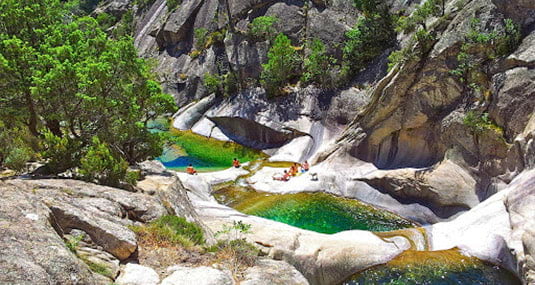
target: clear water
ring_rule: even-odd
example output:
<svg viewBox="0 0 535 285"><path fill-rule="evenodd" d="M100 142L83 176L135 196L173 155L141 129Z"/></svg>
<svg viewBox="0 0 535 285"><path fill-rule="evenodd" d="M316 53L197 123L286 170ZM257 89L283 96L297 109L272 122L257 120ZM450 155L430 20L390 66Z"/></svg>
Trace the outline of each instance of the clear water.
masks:
<svg viewBox="0 0 535 285"><path fill-rule="evenodd" d="M387 231L416 226L415 224L394 214L387 211L380 210L356 200L343 198L323 193L305 193L278 195L247 191L239 187L228 187L219 191L215 195L219 202L232 207L246 214L262 217L284 223L304 229L330 234L352 229L376 231Z"/></svg>
<svg viewBox="0 0 535 285"><path fill-rule="evenodd" d="M195 134L190 131L179 131L170 127L169 120L165 118L149 121L149 128L154 132L165 132L173 143L166 145L161 156L157 158L166 168L178 171L185 171L186 167L191 164L199 171L204 172L222 170L231 167L233 158L238 158L241 162L245 162L265 157L263 153L257 150L251 149L232 142L225 142Z"/></svg>
<svg viewBox="0 0 535 285"><path fill-rule="evenodd" d="M477 284L484 285L521 285L520 281L510 272L498 266L484 262L475 258L463 256L456 250L446 250L444 251L407 251L388 263L371 268L358 273L349 278L343 283L344 285L369 284L404 284L433 285L468 284L473 285Z"/></svg>

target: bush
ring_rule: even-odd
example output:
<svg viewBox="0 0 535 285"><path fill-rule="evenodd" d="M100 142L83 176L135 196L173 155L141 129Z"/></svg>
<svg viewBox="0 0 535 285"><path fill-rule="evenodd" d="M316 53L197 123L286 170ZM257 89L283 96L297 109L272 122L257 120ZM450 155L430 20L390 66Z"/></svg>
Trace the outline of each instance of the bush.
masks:
<svg viewBox="0 0 535 285"><path fill-rule="evenodd" d="M301 80L305 82L314 82L325 86L326 85L328 86L332 84L332 78L330 78L330 72L331 66L335 64L336 60L331 56L327 55L326 51L326 47L322 41L318 39L313 39L310 43L309 47L310 51L309 55L304 59L304 65L303 63L304 71Z"/></svg>
<svg viewBox="0 0 535 285"><path fill-rule="evenodd" d="M201 51L205 49L208 41L208 30L204 28L199 28L194 30L195 46L196 49Z"/></svg>
<svg viewBox="0 0 535 285"><path fill-rule="evenodd" d="M273 44L269 50L267 55L268 59L267 63L262 65L263 70L261 74L261 83L267 91L268 95L272 96L281 95L281 88L291 80L298 77L299 69L301 62L296 50L291 44L290 39L281 32L275 39Z"/></svg>
<svg viewBox="0 0 535 285"><path fill-rule="evenodd" d="M503 31L491 30L493 31L487 31L482 27L479 19L473 18L471 21L471 28L465 36L465 42L461 47L457 57L457 65L455 69L450 70L450 74L455 76L469 88L476 91L472 86L487 86L489 79L483 74L486 74L484 66L498 57L502 57L507 55L516 49L520 41L520 34L518 26L515 25L512 20L508 19L504 21Z"/></svg>
<svg viewBox="0 0 535 285"><path fill-rule="evenodd" d="M350 74L357 73L367 66L368 63L378 56L385 50L393 46L395 41L395 34L392 23L391 18L388 14L375 14L367 17L360 17L357 22L356 26L345 34L347 39L342 50L343 52L344 65Z"/></svg>
<svg viewBox="0 0 535 285"><path fill-rule="evenodd" d="M257 39L264 40L271 40L275 35L276 31L273 25L278 21L278 17L268 16L261 16L254 19L249 25L249 34L253 37Z"/></svg>
<svg viewBox="0 0 535 285"><path fill-rule="evenodd" d="M491 120L488 113L478 114L472 111L468 111L465 116L463 120L463 124L470 128L472 132L476 134L480 134L486 131L493 131L500 136L503 136L504 132L503 129Z"/></svg>
<svg viewBox="0 0 535 285"><path fill-rule="evenodd" d="M29 160L35 158L36 154L29 142L31 136L23 127L13 127L5 125L1 120L0 122L0 167L4 166L18 172L23 170Z"/></svg>
<svg viewBox="0 0 535 285"><path fill-rule="evenodd" d="M115 187L120 186L121 182L126 182L128 171L128 163L120 157L112 152L107 144L103 143L96 137L94 136L93 141L86 154L82 157L79 172L84 180L93 182L97 181L102 184Z"/></svg>
<svg viewBox="0 0 535 285"><path fill-rule="evenodd" d="M166 0L168 9L168 11L174 11L179 5L180 3L181 5L181 0Z"/></svg>
<svg viewBox="0 0 535 285"><path fill-rule="evenodd" d="M213 75L209 73L205 73L203 79L204 86L206 87L209 93L214 93L218 94L221 93L222 85L222 80L220 76L218 75Z"/></svg>
<svg viewBox="0 0 535 285"><path fill-rule="evenodd" d="M100 26L103 30L107 30L108 29L116 23L116 18L107 13L104 12L97 15L96 19Z"/></svg>
<svg viewBox="0 0 535 285"><path fill-rule="evenodd" d="M171 247L176 246L191 247L195 245L203 245L205 242L202 230L198 225L188 222L185 218L174 216L163 216L158 219L148 224L149 225L131 227L134 232L139 235L143 242L146 244L162 247Z"/></svg>
<svg viewBox="0 0 535 285"><path fill-rule="evenodd" d="M77 166L82 149L80 143L72 139L67 134L60 137L55 135L47 129L44 133L43 143L43 150L41 153L42 158L46 159L46 166L50 173L60 173L65 171L70 168Z"/></svg>

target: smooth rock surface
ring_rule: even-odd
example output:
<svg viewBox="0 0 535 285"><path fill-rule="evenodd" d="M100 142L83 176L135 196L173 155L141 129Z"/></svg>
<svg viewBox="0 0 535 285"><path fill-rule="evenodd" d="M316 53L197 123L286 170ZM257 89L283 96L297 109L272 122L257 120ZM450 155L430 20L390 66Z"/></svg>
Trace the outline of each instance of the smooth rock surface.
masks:
<svg viewBox="0 0 535 285"><path fill-rule="evenodd" d="M151 268L144 266L132 263L128 263L122 270L120 275L114 282L120 285L155 285L159 284L160 280L159 275Z"/></svg>
<svg viewBox="0 0 535 285"><path fill-rule="evenodd" d="M200 285L233 285L234 282L231 276L224 272L213 268L204 266L200 267L191 268L187 267L175 266L173 268L173 273L162 281L160 285L187 285L191 284Z"/></svg>

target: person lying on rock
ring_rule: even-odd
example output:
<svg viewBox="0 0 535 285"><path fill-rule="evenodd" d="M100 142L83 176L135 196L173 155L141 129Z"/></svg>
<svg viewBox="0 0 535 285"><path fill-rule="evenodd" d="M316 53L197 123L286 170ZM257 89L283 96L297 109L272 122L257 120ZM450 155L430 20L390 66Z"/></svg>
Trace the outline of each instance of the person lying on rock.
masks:
<svg viewBox="0 0 535 285"><path fill-rule="evenodd" d="M272 176L273 180L284 181L288 181L290 179L290 175L288 171L286 170L284 170L284 174L281 176Z"/></svg>
<svg viewBox="0 0 535 285"><path fill-rule="evenodd" d="M234 158L232 163L233 167L238 168L241 166L240 163L240 161L236 158Z"/></svg>
<svg viewBox="0 0 535 285"><path fill-rule="evenodd" d="M193 175L197 174L197 171L193 168L192 164L189 164L187 168L186 167L186 172L191 175Z"/></svg>

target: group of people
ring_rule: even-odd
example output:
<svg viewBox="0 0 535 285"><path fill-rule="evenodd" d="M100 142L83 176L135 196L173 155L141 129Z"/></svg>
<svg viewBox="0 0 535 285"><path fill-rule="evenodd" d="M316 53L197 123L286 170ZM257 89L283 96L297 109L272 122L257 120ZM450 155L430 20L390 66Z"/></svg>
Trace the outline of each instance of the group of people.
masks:
<svg viewBox="0 0 535 285"><path fill-rule="evenodd" d="M284 170L282 176L272 176L273 180L286 181L290 180L291 177L296 176L301 173L309 172L310 166L308 162L309 161L306 161L299 165L295 163L291 166L289 170Z"/></svg>
<svg viewBox="0 0 535 285"><path fill-rule="evenodd" d="M299 165L295 163L291 166L289 170L284 170L282 176L276 176L278 175L272 176L273 180L284 181L289 181L291 177L297 176L301 174L309 171L310 167L310 166L307 160ZM197 170L195 170L192 164L189 164L187 168L186 169L186 173L192 175L193 175L197 174ZM235 168L240 168L241 166L240 161L236 158L234 158L232 162L232 166Z"/></svg>
<svg viewBox="0 0 535 285"><path fill-rule="evenodd" d="M192 164L189 164L187 168L186 169L186 173L192 175L193 175L197 174L197 170L195 170ZM234 158L232 164L233 167L236 168L240 168L241 166L240 161L236 158Z"/></svg>

